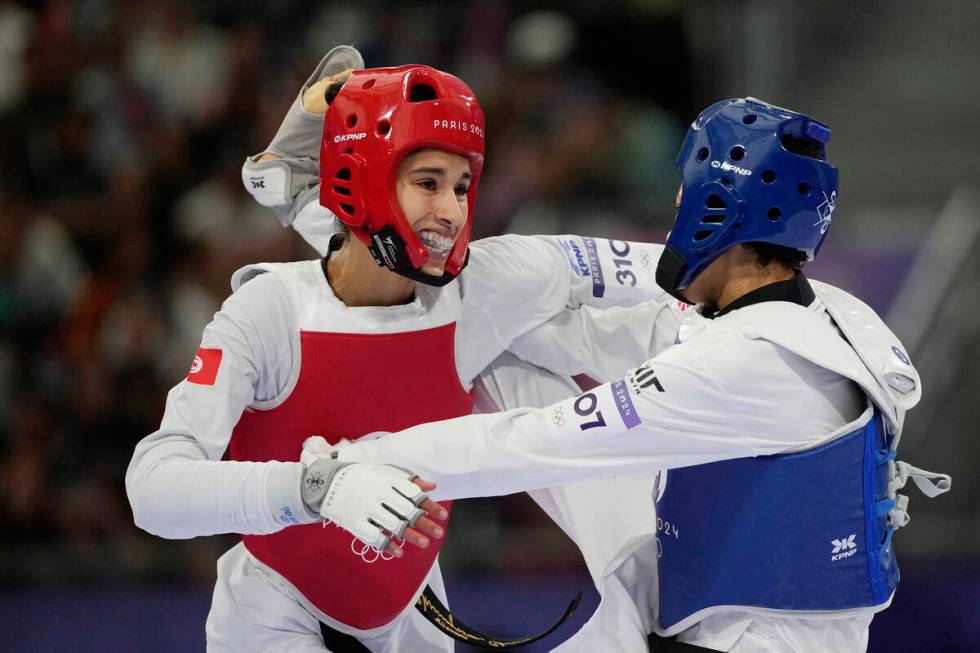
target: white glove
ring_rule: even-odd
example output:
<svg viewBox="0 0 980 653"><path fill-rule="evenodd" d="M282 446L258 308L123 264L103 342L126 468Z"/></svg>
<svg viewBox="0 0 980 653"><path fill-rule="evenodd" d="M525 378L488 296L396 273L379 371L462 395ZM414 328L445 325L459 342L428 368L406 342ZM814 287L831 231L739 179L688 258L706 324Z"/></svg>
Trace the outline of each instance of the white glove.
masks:
<svg viewBox="0 0 980 653"><path fill-rule="evenodd" d="M326 458L336 459L335 453L351 443L347 438L341 439L336 445L332 445L324 438L320 436L311 436L304 441L300 461L308 466L321 459Z"/></svg>
<svg viewBox="0 0 980 653"><path fill-rule="evenodd" d="M339 463L333 455L346 441L333 447L321 437L315 436L305 440L301 461L308 465L304 478L304 499L310 509L350 532L360 540L380 551L384 551L393 537L402 539L407 528L414 525L425 512L418 507L429 496L412 482L413 473L394 466L356 463L350 464ZM308 488L317 490L309 493L312 500L307 500Z"/></svg>

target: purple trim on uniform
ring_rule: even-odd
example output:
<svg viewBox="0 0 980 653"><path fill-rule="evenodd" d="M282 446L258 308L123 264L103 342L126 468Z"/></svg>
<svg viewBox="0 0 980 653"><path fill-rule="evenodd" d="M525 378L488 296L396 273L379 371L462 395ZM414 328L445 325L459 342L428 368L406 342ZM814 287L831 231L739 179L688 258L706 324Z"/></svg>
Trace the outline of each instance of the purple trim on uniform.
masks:
<svg viewBox="0 0 980 653"><path fill-rule="evenodd" d="M583 238L592 272L593 288L593 297L603 297L605 290L605 286L601 267L599 261L596 241L591 238Z"/></svg>
<svg viewBox="0 0 980 653"><path fill-rule="evenodd" d="M610 385L614 401L626 428L631 429L639 425L641 422L631 398L626 384L624 380L619 380Z"/></svg>

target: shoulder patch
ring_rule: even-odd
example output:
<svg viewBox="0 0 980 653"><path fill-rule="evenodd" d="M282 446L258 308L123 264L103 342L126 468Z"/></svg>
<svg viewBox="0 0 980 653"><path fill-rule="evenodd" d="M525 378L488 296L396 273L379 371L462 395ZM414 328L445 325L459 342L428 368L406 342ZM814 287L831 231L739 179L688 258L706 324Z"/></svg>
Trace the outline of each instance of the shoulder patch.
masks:
<svg viewBox="0 0 980 653"><path fill-rule="evenodd" d="M189 382L202 385L214 385L221 361L222 357L222 349L200 348L195 356L193 360L187 377L186 378Z"/></svg>

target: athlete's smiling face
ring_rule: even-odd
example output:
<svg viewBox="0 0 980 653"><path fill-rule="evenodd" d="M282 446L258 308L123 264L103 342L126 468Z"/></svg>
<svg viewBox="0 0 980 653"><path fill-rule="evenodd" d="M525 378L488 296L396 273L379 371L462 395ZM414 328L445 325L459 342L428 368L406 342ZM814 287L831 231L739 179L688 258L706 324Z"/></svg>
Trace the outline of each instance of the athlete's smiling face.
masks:
<svg viewBox="0 0 980 653"><path fill-rule="evenodd" d="M427 274L441 276L453 245L466 222L468 213L468 203L467 194L472 178L469 160L465 157L434 149L423 149L409 155L401 162L396 180L396 191L399 203L409 225L419 236L429 253L429 257L421 270Z"/></svg>

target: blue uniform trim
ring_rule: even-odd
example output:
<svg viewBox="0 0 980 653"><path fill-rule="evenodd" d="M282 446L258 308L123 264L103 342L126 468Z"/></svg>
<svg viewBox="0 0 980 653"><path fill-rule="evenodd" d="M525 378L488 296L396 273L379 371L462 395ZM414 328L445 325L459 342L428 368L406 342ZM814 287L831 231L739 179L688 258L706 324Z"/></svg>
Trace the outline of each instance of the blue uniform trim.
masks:
<svg viewBox="0 0 980 653"><path fill-rule="evenodd" d="M880 414L876 410L874 418L869 424L876 430L874 437L865 437L865 507L869 514L865 521L867 541L878 543L875 547L869 549L867 558L868 564L868 576L872 588L875 605L885 602L891 596L899 579L899 571L891 545L891 537L895 529L888 524L887 514L896 505L896 501L887 497L888 477L888 462L895 459L897 452L891 449ZM874 505L874 511L869 510Z"/></svg>
<svg viewBox="0 0 980 653"><path fill-rule="evenodd" d="M823 612L863 608L887 604L899 579L898 568L890 542L892 530L888 523L888 512L895 504L888 497L888 463L892 458L880 413L869 411L870 418L856 430L816 449L799 453L728 460L669 471L665 491L657 505L658 521L671 524L670 530L659 532L659 631L666 631L696 613L718 606L742 606L770 610Z"/></svg>

